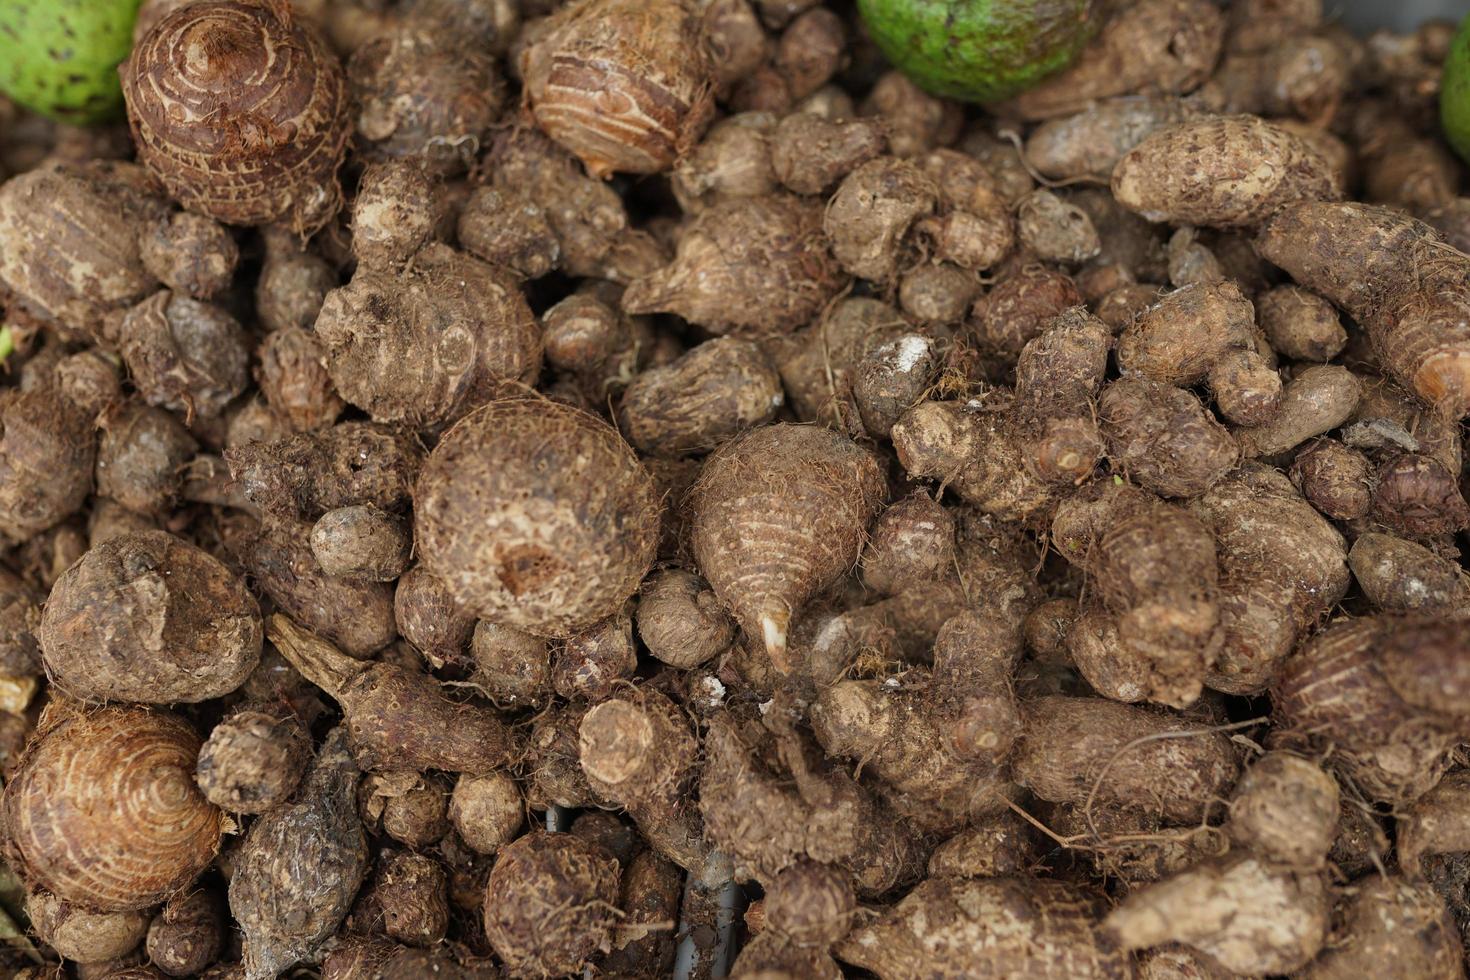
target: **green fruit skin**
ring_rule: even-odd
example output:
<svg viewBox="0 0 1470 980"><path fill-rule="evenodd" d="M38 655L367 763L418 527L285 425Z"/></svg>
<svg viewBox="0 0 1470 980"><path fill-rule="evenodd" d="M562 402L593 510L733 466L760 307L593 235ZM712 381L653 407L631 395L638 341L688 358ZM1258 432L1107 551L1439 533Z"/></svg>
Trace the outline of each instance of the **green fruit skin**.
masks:
<svg viewBox="0 0 1470 980"><path fill-rule="evenodd" d="M1462 20L1443 68L1440 96L1441 125L1446 138L1461 158L1470 163L1470 15Z"/></svg>
<svg viewBox="0 0 1470 980"><path fill-rule="evenodd" d="M102 122L119 117L124 104L116 67L130 52L133 27L141 0L0 0L0 91L18 103L57 120L77 124Z"/></svg>
<svg viewBox="0 0 1470 980"><path fill-rule="evenodd" d="M914 82L931 94L974 102L989 102L1010 98L1070 64L1096 30L1095 0L859 0L858 6L875 42L890 61Z"/></svg>

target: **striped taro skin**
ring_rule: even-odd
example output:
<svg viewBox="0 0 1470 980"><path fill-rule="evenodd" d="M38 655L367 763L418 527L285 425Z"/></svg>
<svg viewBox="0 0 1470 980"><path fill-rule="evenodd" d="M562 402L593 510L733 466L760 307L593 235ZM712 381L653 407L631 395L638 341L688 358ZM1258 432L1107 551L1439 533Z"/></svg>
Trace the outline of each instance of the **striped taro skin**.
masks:
<svg viewBox="0 0 1470 980"><path fill-rule="evenodd" d="M109 707L77 712L43 733L4 792L4 813L12 847L28 880L67 900L97 911L135 910L153 906L192 882L214 859L221 841L223 814L201 794L192 777L202 741L187 722L169 713L130 707Z"/></svg>
<svg viewBox="0 0 1470 980"><path fill-rule="evenodd" d="M846 437L825 428L778 423L760 428L728 443L707 462L690 496L692 507L691 543L700 571L751 638L763 643L778 670L790 673L785 640L790 621L807 601L836 584L857 562L869 527L886 497L887 486L876 458Z"/></svg>
<svg viewBox="0 0 1470 980"><path fill-rule="evenodd" d="M712 70L704 35L689 0L587 0L564 7L543 39L525 52L522 64L526 101L539 128L581 159L591 175L605 178L615 172L650 174L668 170L683 151L694 144L713 115Z"/></svg>
<svg viewBox="0 0 1470 980"><path fill-rule="evenodd" d="M336 177L351 132L346 81L340 62L318 35L299 19L284 24L265 0L209 0L184 6L162 19L138 44L120 70L130 123L140 159L187 208L230 224L257 225L283 220L300 233L316 230L336 213L342 201Z"/></svg>

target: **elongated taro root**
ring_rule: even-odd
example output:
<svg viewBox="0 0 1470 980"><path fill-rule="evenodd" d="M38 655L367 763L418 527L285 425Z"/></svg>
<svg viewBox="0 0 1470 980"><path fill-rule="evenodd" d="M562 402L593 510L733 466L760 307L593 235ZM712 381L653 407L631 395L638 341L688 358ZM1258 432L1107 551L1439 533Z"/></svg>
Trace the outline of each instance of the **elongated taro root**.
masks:
<svg viewBox="0 0 1470 980"><path fill-rule="evenodd" d="M1449 611L1470 606L1470 578L1456 562L1434 552L1420 544L1387 534L1372 532L1359 535L1349 552L1348 559L1354 578L1366 598L1382 612L1426 612Z"/></svg>
<svg viewBox="0 0 1470 980"><path fill-rule="evenodd" d="M242 708L216 725L201 749L196 766L196 781L208 800L227 810L239 813L262 813L285 802L297 786L311 753L310 734L299 718L270 704Z"/></svg>
<svg viewBox="0 0 1470 980"><path fill-rule="evenodd" d="M580 972L588 958L608 945L616 923L620 879L617 862L604 849L570 834L533 831L502 849L485 888L484 923L486 937L513 977L539 977Z"/></svg>
<svg viewBox="0 0 1470 980"><path fill-rule="evenodd" d="M1433 787L1448 768L1461 723L1415 705L1396 689L1385 668L1394 665L1399 675L1423 676L1419 683L1433 686L1454 675L1454 667L1433 657L1437 649L1453 655L1457 647L1435 631L1463 627L1426 620L1397 621L1394 617L1369 617L1335 622L1311 639L1283 663L1272 691L1276 725L1288 740L1334 748L1327 762L1370 798L1399 804L1414 800ZM1393 637L1397 656L1390 662L1381 649Z"/></svg>
<svg viewBox="0 0 1470 980"><path fill-rule="evenodd" d="M1284 211L1262 228L1255 245L1261 256L1288 272L1300 285L1321 295L1353 317L1364 329L1385 372L1452 419L1470 413L1470 327L1465 310L1470 302L1470 258L1446 246L1431 228L1395 209L1356 203L1304 202Z"/></svg>
<svg viewBox="0 0 1470 980"><path fill-rule="evenodd" d="M1390 980L1459 980L1465 975L1461 937L1445 901L1431 887L1379 874L1355 883L1355 893L1346 900L1339 942L1333 944L1299 974L1305 980L1346 980L1371 975Z"/></svg>
<svg viewBox="0 0 1470 980"><path fill-rule="evenodd" d="M707 462L690 497L692 550L702 573L750 637L760 639L778 670L787 674L794 668L787 655L787 632L793 617L808 600L832 587L857 562L866 531L887 493L884 478L873 456L842 436L821 428L780 424L761 428L728 443Z"/></svg>
<svg viewBox="0 0 1470 980"><path fill-rule="evenodd" d="M1124 700L1148 699L1180 708L1198 699L1208 672L1218 657L1221 643L1218 568L1215 541L1206 524L1183 509L1131 486L1107 481L1094 484L1058 507L1051 526L1054 545L1061 554L1090 574L1097 595L1069 633L1068 646L1081 671L1102 693Z"/></svg>
<svg viewBox="0 0 1470 980"><path fill-rule="evenodd" d="M359 774L349 751L347 731L339 726L323 742L294 802L268 813L253 823L234 859L228 892L230 910L243 932L246 980L268 980L297 962L314 954L342 923L366 873L369 857L366 835L354 804Z"/></svg>
<svg viewBox="0 0 1470 980"><path fill-rule="evenodd" d="M138 42L120 70L131 127L140 158L176 198L192 210L231 224L259 225L281 220L299 232L312 232L334 216L342 200L336 177L351 132L346 81L340 63L314 29L303 18L280 18L278 6L257 0L215 0L179 8L163 18Z"/></svg>
<svg viewBox="0 0 1470 980"><path fill-rule="evenodd" d="M1049 696L1022 705L1023 731L1012 759L1015 778L1041 799L1157 814L1172 822L1197 822L1235 781L1240 767L1228 738L1203 726L1164 713L1099 699Z"/></svg>
<svg viewBox="0 0 1470 980"><path fill-rule="evenodd" d="M668 365L640 372L623 394L618 410L619 429L630 443L644 453L675 456L711 450L748 429L768 422L785 401L779 375L756 343L728 336L704 342Z"/></svg>
<svg viewBox="0 0 1470 980"><path fill-rule="evenodd" d="M262 638L258 606L240 577L207 553L163 531L122 535L92 549L57 581L44 612L38 637L48 673L63 690L83 699L116 699L157 703L196 702L221 696L237 689L259 660Z"/></svg>
<svg viewBox="0 0 1470 980"><path fill-rule="evenodd" d="M349 285L328 294L314 328L326 349L328 371L340 395L381 421L402 421L419 428L457 419L473 407L491 398L503 383L533 381L541 369L541 331L512 275L438 243L418 251L407 269L397 272L361 268Z"/></svg>
<svg viewBox="0 0 1470 980"><path fill-rule="evenodd" d="M206 888L199 889L171 897L147 929L146 948L151 963L170 977L192 976L199 973L219 958L225 938L224 904L215 892Z"/></svg>
<svg viewBox="0 0 1470 980"><path fill-rule="evenodd" d="M998 611L957 615L943 626L934 645L934 664L926 686L921 680L908 689L896 689L879 680L843 680L821 691L810 712L815 734L829 755L855 760L882 780L895 809L926 830L950 832L1003 806L1008 782L997 766L1008 754L1022 726L1010 679L1021 651L1020 623Z"/></svg>
<svg viewBox="0 0 1470 980"><path fill-rule="evenodd" d="M61 899L98 911L125 911L147 908L190 884L214 858L220 845L225 816L196 789L192 775L201 740L187 723L174 715L139 708L109 707L86 711L54 702L38 738L6 786L3 799L9 853L20 873Z"/></svg>
<svg viewBox="0 0 1470 980"><path fill-rule="evenodd" d="M354 754L364 770L386 771L439 769L454 772L484 773L506 764L517 750L512 733L493 710L474 702L458 703L449 699L434 678L386 661L360 661L347 656L327 642L307 632L277 613L267 627L271 642L289 662L342 706Z"/></svg>
<svg viewBox="0 0 1470 980"><path fill-rule="evenodd" d="M821 236L822 208L813 200L780 193L759 197L724 201L702 211L681 231L673 263L631 283L621 299L624 311L636 314L668 311L718 334L739 331L790 331L810 321L846 283L846 277Z"/></svg>
<svg viewBox="0 0 1470 980"><path fill-rule="evenodd" d="M1317 872L1300 872L1276 866L1260 858L1248 855L1190 869L1132 894L1107 917L1102 927L1126 951L1177 941L1201 951L1227 969L1248 975L1288 973L1307 965L1322 948L1327 937L1331 902L1325 883Z"/></svg>
<svg viewBox="0 0 1470 980"><path fill-rule="evenodd" d="M671 700L653 689L645 688L598 703L583 716L578 733L580 764L594 792L626 808L654 850L686 870L701 887L718 888L731 874L729 860L706 843L697 810L686 791L697 761L698 744L683 713Z"/></svg>
<svg viewBox="0 0 1470 980"><path fill-rule="evenodd" d="M1138 377L1126 377L1108 384L1097 403L1110 459L1119 470L1142 487L1166 497L1195 497L1219 481L1236 463L1239 455L1233 438L1191 391Z"/></svg>
<svg viewBox="0 0 1470 980"><path fill-rule="evenodd" d="M521 65L527 104L538 127L578 156L593 176L606 177L617 171L645 174L665 171L694 143L713 114L712 69L693 4L680 0L592 0L561 9L545 27L545 33L523 53Z"/></svg>
<svg viewBox="0 0 1470 980"><path fill-rule="evenodd" d="M660 517L651 478L616 432L596 417L555 402L507 398L489 404L462 420L444 436L423 468L415 495L417 545L425 565L445 583L462 607L485 619L538 634L564 637L614 613L635 590L654 559Z"/></svg>
<svg viewBox="0 0 1470 980"><path fill-rule="evenodd" d="M149 914L142 911L92 912L82 907L63 901L46 891L38 889L26 896L25 910L37 937L66 959L85 964L96 963L124 957L137 947L149 930Z"/></svg>
<svg viewBox="0 0 1470 980"><path fill-rule="evenodd" d="M1299 640L1346 595L1351 579L1346 563L1346 544L1341 534L1297 492L1288 479L1273 468L1248 462L1187 506L1214 534L1219 563L1218 601L1222 644L1206 684L1217 690L1235 694L1258 693L1271 683L1282 660L1291 654Z"/></svg>
<svg viewBox="0 0 1470 980"><path fill-rule="evenodd" d="M1246 457L1271 456L1289 451L1307 440L1336 428L1350 419L1361 398L1363 386L1358 377L1341 365L1324 364L1311 366L1299 372L1281 389L1278 409L1270 419L1259 425L1247 425L1235 430L1235 434L1242 453Z"/></svg>
<svg viewBox="0 0 1470 980"><path fill-rule="evenodd" d="M1127 953L1117 950L1097 926L1106 905L1104 897L1088 889L1067 883L1018 878L972 879L934 878L920 884L878 918L853 930L836 947L837 958L875 973L883 980L916 980L936 976L995 978L1023 976L1044 980L1123 980L1134 975Z"/></svg>
<svg viewBox="0 0 1470 980"><path fill-rule="evenodd" d="M872 797L841 768L833 766L796 737L785 737L774 748L775 759L768 761L764 743L756 745L724 714L712 717L705 742L706 760L700 778L700 805L709 839L731 858L737 880L753 880L767 884L788 867L804 859L838 866L851 874L857 893L867 896L880 895L918 878L922 871L923 852L915 830L882 803Z"/></svg>
<svg viewBox="0 0 1470 980"><path fill-rule="evenodd" d="M1327 163L1299 138L1254 116L1221 116L1181 122L1153 132L1119 161L1111 177L1113 193L1119 202L1152 221L1227 228L1256 226L1284 206L1302 201L1331 200L1339 195Z"/></svg>
<svg viewBox="0 0 1470 980"><path fill-rule="evenodd" d="M1191 113L1186 103L1179 99L1147 95L1118 97L1100 101L1072 115L1047 121L1036 127L1028 136L1025 148L1025 160L1043 176L1058 179L1088 176L1103 180L1108 179L1120 158L1155 130L1184 119Z"/></svg>

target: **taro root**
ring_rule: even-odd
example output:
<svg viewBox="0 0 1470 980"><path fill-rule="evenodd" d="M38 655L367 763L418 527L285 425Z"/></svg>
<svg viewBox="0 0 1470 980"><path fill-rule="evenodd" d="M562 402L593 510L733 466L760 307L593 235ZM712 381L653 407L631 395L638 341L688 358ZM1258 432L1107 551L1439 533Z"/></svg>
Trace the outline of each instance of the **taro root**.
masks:
<svg viewBox="0 0 1470 980"><path fill-rule="evenodd" d="M938 201L938 187L915 163L893 156L883 156L863 164L847 175L830 201L823 222L823 229L832 246L832 252L843 269L855 276L878 282L887 282L894 278L899 268L903 238L917 219L933 211Z"/></svg>
<svg viewBox="0 0 1470 980"><path fill-rule="evenodd" d="M426 775L408 771L372 774L364 780L360 789L359 800L365 825L374 833L379 829L389 837L416 849L427 848L441 840L449 830L448 806L449 798L445 782L436 775Z"/></svg>
<svg viewBox="0 0 1470 980"><path fill-rule="evenodd" d="M1464 975L1462 942L1453 916L1444 899L1429 886L1379 874L1354 883L1356 891L1345 903L1340 943L1335 943L1298 974L1306 980L1346 980L1371 975L1389 980L1453 980Z"/></svg>
<svg viewBox="0 0 1470 980"><path fill-rule="evenodd" d="M92 485L96 440L91 420L80 408L55 391L43 386L28 391L8 388L0 392L0 535L12 543L22 542L60 522L82 507Z"/></svg>
<svg viewBox="0 0 1470 980"><path fill-rule="evenodd" d="M448 816L455 829L470 848L479 854L494 854L514 840L526 817L525 799L517 782L504 773L492 773L480 776L467 774L459 775L450 800Z"/></svg>
<svg viewBox="0 0 1470 980"><path fill-rule="evenodd" d="M713 659L727 650L735 639L735 626L711 589L695 575L679 569L665 569L652 573L641 586L635 619L640 640L655 659L680 669L692 669Z"/></svg>
<svg viewBox="0 0 1470 980"><path fill-rule="evenodd" d="M291 327L309 328L314 324L326 294L339 285L335 270L321 256L302 250L297 239L287 231L270 227L265 230L266 258L255 287L256 311L262 324L273 332Z"/></svg>
<svg viewBox="0 0 1470 980"><path fill-rule="evenodd" d="M314 332L299 326L288 326L268 333L257 352L259 363L257 378L261 391L272 411L296 431L307 431L332 424L346 407L334 386L327 368L326 348Z"/></svg>
<svg viewBox="0 0 1470 980"><path fill-rule="evenodd" d="M561 245L544 209L532 200L490 187L479 187L471 194L458 218L457 235L462 246L475 256L493 264L504 266L525 279L537 279L556 268L561 259Z"/></svg>
<svg viewBox="0 0 1470 980"><path fill-rule="evenodd" d="M207 889L201 888L171 897L149 927L146 939L146 948L150 961L161 971L171 977L184 977L196 975L215 962L223 948L225 939L224 911L219 896Z"/></svg>
<svg viewBox="0 0 1470 980"><path fill-rule="evenodd" d="M615 949L602 962L608 974L634 976L662 976L671 974L678 940L677 928L684 885L682 869L649 850L643 850L624 862L620 906L624 914L614 940Z"/></svg>
<svg viewBox="0 0 1470 980"><path fill-rule="evenodd" d="M436 173L461 172L478 151L481 138L499 114L506 97L491 54L472 37L458 34L454 26L416 10L416 20L356 48L345 68L354 108L358 149L365 160L408 159L418 161Z"/></svg>
<svg viewBox="0 0 1470 980"><path fill-rule="evenodd" d="M778 423L758 429L726 444L706 463L691 494L691 545L701 572L749 636L762 642L777 669L786 674L794 667L787 657L787 631L794 616L810 599L832 587L856 563L868 528L887 492L875 457L844 437L824 429Z"/></svg>
<svg viewBox="0 0 1470 980"><path fill-rule="evenodd" d="M120 352L142 397L150 404L210 419L220 416L226 405L247 387L250 349L247 336L238 321L221 307L162 290L130 309L115 325L107 324L102 331Z"/></svg>
<svg viewBox="0 0 1470 980"><path fill-rule="evenodd" d="M875 438L888 437L897 421L908 408L922 400L940 371L940 353L932 340L920 333L907 333L874 348L866 354L853 373L852 396L864 428Z"/></svg>
<svg viewBox="0 0 1470 980"><path fill-rule="evenodd" d="M770 140L776 117L769 112L747 112L738 114L715 124L700 142L678 164L671 177L673 191L686 212L693 213L727 198L757 197L777 190L778 186L772 163Z"/></svg>
<svg viewBox="0 0 1470 980"><path fill-rule="evenodd" d="M137 217L125 198L87 168L42 167L14 177L0 188L0 234L8 245L0 254L0 278L9 289L15 305L28 315L77 336L92 333L103 314L129 307L153 290L156 278L144 268L137 239Z"/></svg>
<svg viewBox="0 0 1470 980"><path fill-rule="evenodd" d="M1189 110L1183 100L1156 96L1140 95L1107 99L1085 108L1076 114L1043 122L1029 134L1025 147L1025 160L1044 177L1061 179L1089 176L1106 181L1120 158L1155 130L1185 118Z"/></svg>
<svg viewBox="0 0 1470 980"><path fill-rule="evenodd" d="M782 193L721 202L699 213L681 233L673 263L631 283L621 299L625 312L636 313L672 312L717 334L737 331L788 332L807 323L842 289L846 279L822 237L823 211L817 202Z"/></svg>
<svg viewBox="0 0 1470 980"><path fill-rule="evenodd" d="M566 7L554 15L544 34L523 53L521 64L526 102L537 126L581 159L591 175L605 178L616 172L647 174L667 170L697 139L713 113L711 66L694 6L684 0L595 0Z"/></svg>
<svg viewBox="0 0 1470 980"><path fill-rule="evenodd" d="M435 232L437 183L417 161L371 164L364 170L352 208L352 252L360 262L376 269L387 270L400 267L428 242Z"/></svg>
<svg viewBox="0 0 1470 980"><path fill-rule="evenodd" d="M248 980L268 980L297 962L314 954L343 921L368 869L368 843L354 803L359 773L348 750L346 729L340 727L332 731L321 746L294 802L268 813L253 823L234 858L228 893L230 910L243 933L245 973Z"/></svg>
<svg viewBox="0 0 1470 980"><path fill-rule="evenodd" d="M198 451L199 446L176 416L161 409L130 400L110 407L97 421L101 430L96 463L97 493L139 513L158 514L168 511L176 501L183 482L182 470Z"/></svg>
<svg viewBox="0 0 1470 980"><path fill-rule="evenodd" d="M412 545L411 533L402 520L369 505L356 505L327 511L312 528L310 541L313 554L327 575L387 582L396 580L408 565Z"/></svg>
<svg viewBox="0 0 1470 980"><path fill-rule="evenodd" d="M417 545L425 565L445 583L462 607L480 617L542 635L565 637L614 613L634 591L654 558L659 516L652 480L616 432L595 416L552 402L521 398L496 401L471 414L445 435L424 466L415 496Z"/></svg>
<svg viewBox="0 0 1470 980"><path fill-rule="evenodd" d="M700 345L666 366L642 371L625 390L618 411L619 429L630 444L646 454L678 456L714 449L747 429L769 422L784 401L779 375L756 344L738 338L717 338Z"/></svg>
<svg viewBox="0 0 1470 980"><path fill-rule="evenodd" d="M240 685L259 660L262 638L259 609L240 576L200 549L160 530L120 536L92 549L57 581L44 612L38 636L48 674L61 689L83 699L115 699L153 703L197 702L228 694Z"/></svg>
<svg viewBox="0 0 1470 980"><path fill-rule="evenodd" d="M63 901L46 891L38 889L27 895L25 909L37 937L66 959L85 964L97 963L126 956L137 947L149 930L150 914L142 911L92 912L83 907Z"/></svg>
<svg viewBox="0 0 1470 980"><path fill-rule="evenodd" d="M358 912L354 912L353 919L361 917L367 921L353 923L361 930L385 933L389 938L414 946L433 947L444 940L449 918L446 873L442 864L431 857L410 852L385 850L380 856L377 869L358 900Z"/></svg>
<svg viewBox="0 0 1470 980"><path fill-rule="evenodd" d="M607 852L572 835L533 831L501 850L485 888L484 923L486 937L512 977L537 977L577 973L594 953L608 945L616 923L616 904L619 893L618 864Z"/></svg>
<svg viewBox="0 0 1470 980"><path fill-rule="evenodd" d="M147 908L190 884L216 856L224 826L225 816L199 793L191 777L201 740L188 724L172 714L140 708L108 707L82 712L53 702L53 716L5 788L3 802L10 853L26 878L64 900L98 911L125 911Z"/></svg>
<svg viewBox="0 0 1470 980"><path fill-rule="evenodd" d="M420 564L405 571L398 581L394 596L394 615L399 634L421 652L432 666L436 668L461 659L475 627L474 617L459 610L444 585Z"/></svg>
<svg viewBox="0 0 1470 980"><path fill-rule="evenodd" d="M160 20L138 43L120 69L131 127L141 160L185 207L229 224L259 225L281 220L299 232L312 232L334 216L342 200L336 177L351 132L346 81L341 66L312 26L300 18L281 18L279 6L248 0L212 0L179 8ZM208 117L210 126L196 121Z"/></svg>
<svg viewBox="0 0 1470 980"><path fill-rule="evenodd" d="M551 695L553 686L551 654L547 640L518 629L481 620L474 625L470 641L470 659L474 667L473 682L496 703L509 707L540 707Z"/></svg>
<svg viewBox="0 0 1470 980"><path fill-rule="evenodd" d="M1273 751L1262 756L1246 770L1233 791L1227 831L1234 842L1273 863L1306 869L1322 867L1337 835L1340 799L1337 781L1314 762L1286 751Z"/></svg>
<svg viewBox="0 0 1470 980"><path fill-rule="evenodd" d="M804 194L819 194L829 190L856 168L882 153L888 142L881 124L872 119L850 119L828 120L810 112L796 112L781 120L770 137L770 164L776 178L790 190Z"/></svg>
<svg viewBox="0 0 1470 980"><path fill-rule="evenodd" d="M227 288L234 276L239 259L239 249L229 230L210 218L180 210L155 222L140 233L139 250L144 267L169 289L199 300L208 300Z"/></svg>
<svg viewBox="0 0 1470 980"><path fill-rule="evenodd" d="M1082 297L1073 280L1063 273L1038 263L1027 263L1019 268L1006 272L989 292L977 299L971 311L975 337L983 350L994 352L1007 361L1017 357L1029 341L1043 333L1054 318L1065 310L1082 304Z"/></svg>
<svg viewBox="0 0 1470 980"><path fill-rule="evenodd" d="M199 787L210 801L227 810L239 813L263 813L285 802L295 789L311 753L311 742L307 729L295 716L265 705L243 707L215 726L199 752L195 776Z"/></svg>
<svg viewBox="0 0 1470 980"><path fill-rule="evenodd" d="M1417 543L1381 533L1364 533L1356 539L1347 557L1354 577L1365 597L1379 609L1386 612L1445 611L1470 606L1470 579L1457 563Z"/></svg>
<svg viewBox="0 0 1470 980"><path fill-rule="evenodd" d="M1167 497L1191 497L1202 493L1224 476L1236 464L1239 454L1231 435L1189 390L1140 378L1123 378L1108 384L1097 404L1110 457L1114 464L1142 487Z"/></svg>
<svg viewBox="0 0 1470 980"><path fill-rule="evenodd" d="M625 610L591 627L569 636L560 646L553 657L550 674L551 687L565 699L596 703L608 698L615 689L631 680L637 669L637 650L633 640L631 619Z"/></svg>
<svg viewBox="0 0 1470 980"><path fill-rule="evenodd" d="M890 505L875 522L863 553L860 570L864 585L880 594L892 596L907 586L920 583L943 574L955 560L956 520L949 510L925 492L918 491Z"/></svg>
<svg viewBox="0 0 1470 980"><path fill-rule="evenodd" d="M482 773L506 764L518 749L511 731L494 711L478 703L453 701L434 678L386 661L356 661L328 643L302 629L278 613L269 622L270 641L291 664L342 706L354 754L365 771L437 770Z"/></svg>
<svg viewBox="0 0 1470 980"><path fill-rule="evenodd" d="M1365 455L1335 439L1323 437L1311 441L1297 452L1290 471L1290 477L1306 499L1324 515L1335 520L1352 520L1365 516L1373 502L1372 484L1373 464Z"/></svg>
<svg viewBox="0 0 1470 980"><path fill-rule="evenodd" d="M441 244L429 244L400 273L361 267L349 285L328 294L314 328L326 349L328 370L340 395L380 421L401 421L418 428L455 420L475 406L489 400L504 383L532 381L539 374L542 352L540 330L515 280L510 274Z"/></svg>

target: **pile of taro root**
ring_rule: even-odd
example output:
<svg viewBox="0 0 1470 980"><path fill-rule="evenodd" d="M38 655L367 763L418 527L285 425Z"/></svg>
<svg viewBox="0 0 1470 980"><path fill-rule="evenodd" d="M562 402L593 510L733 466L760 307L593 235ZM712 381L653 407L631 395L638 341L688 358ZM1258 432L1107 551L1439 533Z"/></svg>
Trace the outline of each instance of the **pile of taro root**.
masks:
<svg viewBox="0 0 1470 980"><path fill-rule="evenodd" d="M1452 26L1353 37L1311 0L1120 2L1073 66L1003 105L964 106L930 97L885 65L849 4L808 0L203 0L147 3L121 76L128 121L84 131L0 110L0 266L8 351L0 394L1 973L30 980L682 977L1427 980L1463 978L1470 907L1470 595L1462 420L1470 409L1470 209L1464 169L1438 137L1436 99Z"/></svg>

